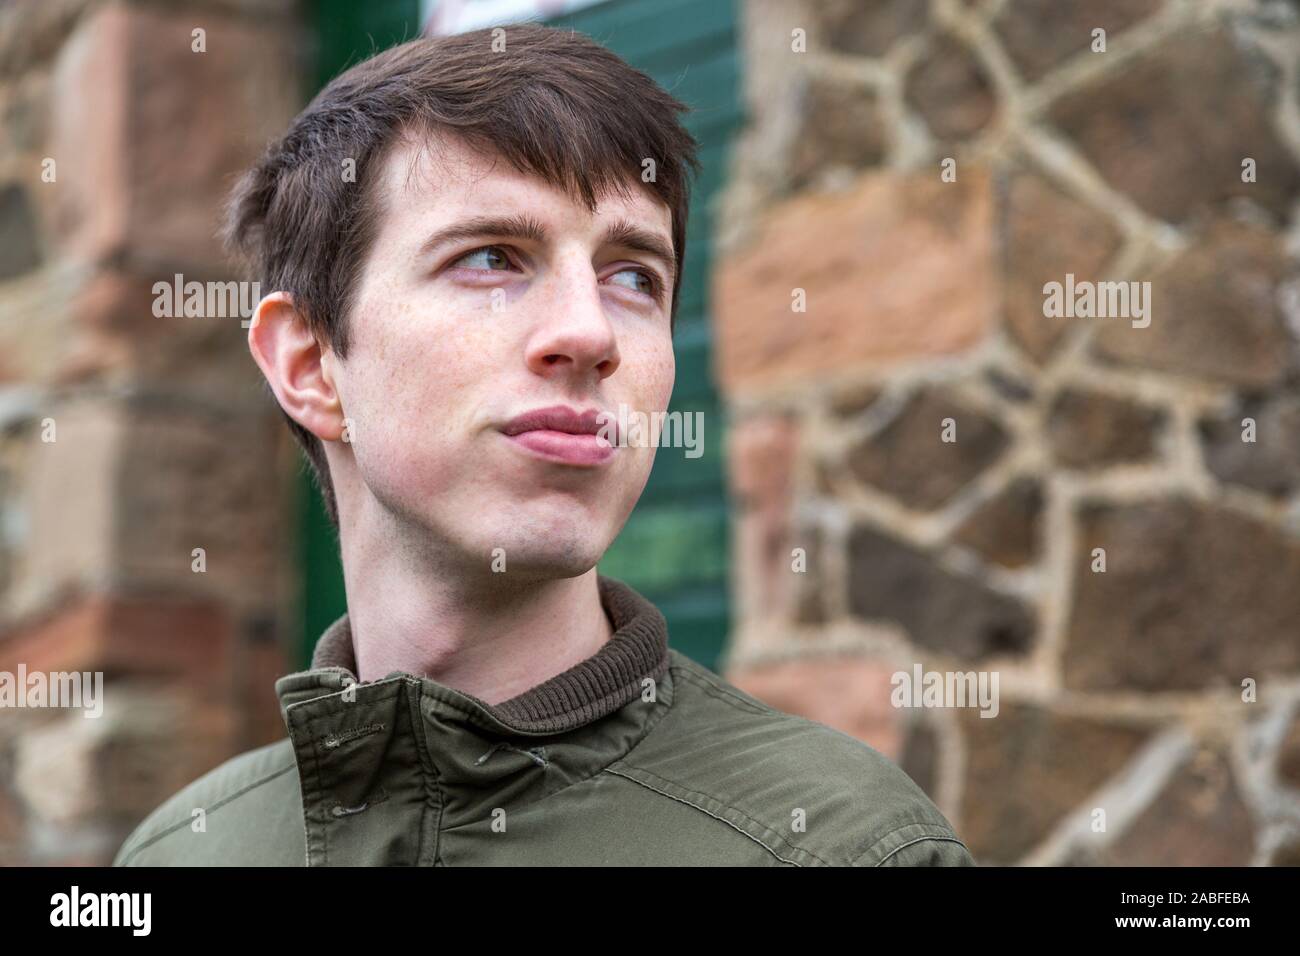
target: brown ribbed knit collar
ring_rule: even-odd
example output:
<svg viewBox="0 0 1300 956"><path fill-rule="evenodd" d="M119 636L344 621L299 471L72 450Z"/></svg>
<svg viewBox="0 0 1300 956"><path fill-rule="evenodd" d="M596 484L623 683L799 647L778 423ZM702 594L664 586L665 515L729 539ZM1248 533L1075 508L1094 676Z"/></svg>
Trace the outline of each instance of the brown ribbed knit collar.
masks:
<svg viewBox="0 0 1300 956"><path fill-rule="evenodd" d="M659 609L629 586L613 578L598 576L599 598L615 630L612 636L596 653L567 670L506 701L492 706L470 695L463 695L496 720L515 730L532 733L558 733L578 727L614 712L640 695L646 677L657 681L669 667L667 625ZM277 684L283 710L291 701L284 691L292 688L293 699L302 699L303 678L318 670L342 670L355 681L356 661L348 617L345 613L324 631L314 650L310 672L281 679Z"/></svg>

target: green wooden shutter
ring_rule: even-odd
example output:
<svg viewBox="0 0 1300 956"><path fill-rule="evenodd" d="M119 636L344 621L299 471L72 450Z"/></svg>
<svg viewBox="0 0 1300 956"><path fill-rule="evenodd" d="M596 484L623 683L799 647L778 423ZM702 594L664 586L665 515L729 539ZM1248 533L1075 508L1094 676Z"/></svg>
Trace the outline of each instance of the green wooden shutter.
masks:
<svg viewBox="0 0 1300 956"><path fill-rule="evenodd" d="M733 0L611 0L547 21L587 33L648 74L693 109L686 124L700 144L701 173L694 186L675 344L678 373L670 411L703 412L703 455L688 460L681 449L660 448L646 491L619 537L600 563L601 572L624 580L657 604L668 619L672 647L715 669L730 625L728 576L730 531L724 460L724 421L711 370L712 329L708 299L713 227L711 205L723 182L731 137L742 122L735 12ZM407 0L360 4L321 0L321 83L353 61L417 32L418 4ZM345 609L336 540L314 487L307 478L303 483L305 603L304 608L304 652L307 657L318 634Z"/></svg>

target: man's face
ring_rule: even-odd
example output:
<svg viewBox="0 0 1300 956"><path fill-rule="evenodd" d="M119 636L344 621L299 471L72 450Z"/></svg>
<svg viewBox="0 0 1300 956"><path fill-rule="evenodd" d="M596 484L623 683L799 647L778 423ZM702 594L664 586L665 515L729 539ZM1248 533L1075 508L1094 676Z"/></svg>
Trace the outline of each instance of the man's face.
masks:
<svg viewBox="0 0 1300 956"><path fill-rule="evenodd" d="M409 142L394 149L380 171L378 224L348 319L350 339L347 359L325 355L348 426L349 443L326 443L332 474L350 466L363 483L359 501L339 503L362 519L389 522L431 546L442 561L489 570L495 556L504 556L506 570L534 577L568 577L591 569L621 529L647 481L655 451L644 443L612 446L590 432L597 413L617 416L620 406L646 414L666 410L675 375L669 313L673 286L670 211L639 187L629 197L605 196L594 213L564 192L450 138L424 149Z"/></svg>

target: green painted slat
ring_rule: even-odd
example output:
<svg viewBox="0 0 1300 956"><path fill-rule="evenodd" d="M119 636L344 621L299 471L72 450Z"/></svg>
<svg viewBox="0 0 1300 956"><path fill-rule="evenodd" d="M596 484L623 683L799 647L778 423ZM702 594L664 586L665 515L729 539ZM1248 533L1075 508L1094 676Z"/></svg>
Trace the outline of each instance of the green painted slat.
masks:
<svg viewBox="0 0 1300 956"><path fill-rule="evenodd" d="M570 27L589 34L643 71L694 109L685 122L696 135L725 123L733 127L742 120L739 89L740 66L735 33L735 12L731 0L616 0L550 20L553 25Z"/></svg>
<svg viewBox="0 0 1300 956"><path fill-rule="evenodd" d="M300 666L308 666L317 639L329 625L346 610L346 598L337 536L327 517L321 496L304 463L298 486L299 516L299 564L302 574L302 591L300 595L300 633L297 652Z"/></svg>
<svg viewBox="0 0 1300 956"><path fill-rule="evenodd" d="M681 509L671 502L659 505L649 502L636 509L619 536L620 549L610 549L600 563L601 571L626 580L640 589L662 591L673 585L696 581L703 577L724 581L728 568L728 515L725 502L713 495L712 500L702 501L690 509Z"/></svg>
<svg viewBox="0 0 1300 956"><path fill-rule="evenodd" d="M718 194L725 183L728 172L728 148L726 142L713 139L706 139L700 153L702 170L693 187L698 195L712 197ZM701 218L695 222L694 208L689 228L697 229L706 238L711 236L712 209L706 204L701 206L699 211Z"/></svg>
<svg viewBox="0 0 1300 956"><path fill-rule="evenodd" d="M705 237L694 236L688 231L686 254L682 267L682 286L679 301L679 322L685 312L708 312L707 302L709 291L710 272L712 264L712 245ZM696 201L703 204L708 198L702 193L697 195Z"/></svg>
<svg viewBox="0 0 1300 956"><path fill-rule="evenodd" d="M730 627L730 610L725 583L709 582L695 590L679 587L666 594L647 593L647 597L654 602L672 623L671 643L674 648L714 671L718 671L721 648L715 635L727 633Z"/></svg>
<svg viewBox="0 0 1300 956"><path fill-rule="evenodd" d="M640 500L648 507L663 505L682 509L696 502L708 503L717 498L717 489L725 478L719 457L706 455L696 459L686 458L680 449L657 449L654 473ZM716 413L706 416L710 424L717 418Z"/></svg>
<svg viewBox="0 0 1300 956"><path fill-rule="evenodd" d="M726 436L725 418L716 400L710 398L694 403L675 403L671 411L694 414L699 411L703 421L702 430L697 427L695 432L697 447L703 451L698 457L688 457L689 448L659 447L656 452L654 468L642 496L643 501L651 504L667 502L683 508L692 501L716 499L725 484L724 452Z"/></svg>
<svg viewBox="0 0 1300 956"><path fill-rule="evenodd" d="M605 3L548 20L550 24L576 28L591 35L641 70L666 54L688 62L696 56L690 47L700 42L734 46L736 20L732 0L611 0Z"/></svg>
<svg viewBox="0 0 1300 956"><path fill-rule="evenodd" d="M715 396L711 363L711 343L705 331L697 325L695 329L679 332L676 336L674 346L676 365L675 384L673 394L673 407L682 402Z"/></svg>
<svg viewBox="0 0 1300 956"><path fill-rule="evenodd" d="M691 108L685 119L687 128L698 138L703 135L707 138L717 130L733 127L742 119L737 74L738 57L735 48L719 51L706 60L651 73L654 79L669 92Z"/></svg>
<svg viewBox="0 0 1300 956"><path fill-rule="evenodd" d="M419 28L419 0L369 0L360 4L353 0L315 0L315 15L316 33L319 42L316 73L318 86L322 86L343 70L381 50L417 36Z"/></svg>

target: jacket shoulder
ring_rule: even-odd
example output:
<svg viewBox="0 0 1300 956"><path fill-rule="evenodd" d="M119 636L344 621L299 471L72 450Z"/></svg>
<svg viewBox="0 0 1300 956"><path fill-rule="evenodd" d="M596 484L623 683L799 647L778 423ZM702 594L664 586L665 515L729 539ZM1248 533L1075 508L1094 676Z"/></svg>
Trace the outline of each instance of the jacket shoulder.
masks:
<svg viewBox="0 0 1300 956"><path fill-rule="evenodd" d="M305 838L302 833L301 802L296 764L291 742L286 738L233 757L183 788L149 814L124 841L113 862L114 866L231 865L286 865L305 860Z"/></svg>
<svg viewBox="0 0 1300 956"><path fill-rule="evenodd" d="M820 723L777 710L676 651L670 649L673 703L655 729L611 770L707 812L759 842L781 860L802 865L974 865L973 859L947 820L921 788L890 759L866 743Z"/></svg>

